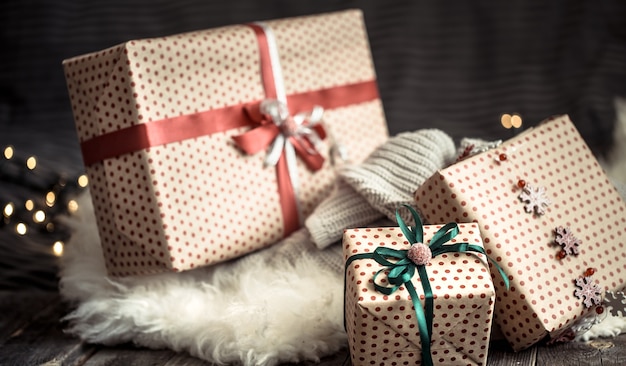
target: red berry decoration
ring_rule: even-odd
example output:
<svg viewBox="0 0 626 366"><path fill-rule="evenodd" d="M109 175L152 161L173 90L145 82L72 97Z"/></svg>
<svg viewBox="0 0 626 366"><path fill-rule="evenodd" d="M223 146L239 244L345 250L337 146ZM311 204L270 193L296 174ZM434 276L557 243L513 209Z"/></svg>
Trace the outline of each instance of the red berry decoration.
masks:
<svg viewBox="0 0 626 366"><path fill-rule="evenodd" d="M517 186L520 188L524 188L526 185L526 181L521 179L519 181L518 179Z"/></svg>
<svg viewBox="0 0 626 366"><path fill-rule="evenodd" d="M498 157L499 161L506 161L508 158L506 154L504 153L500 153Z"/></svg>
<svg viewBox="0 0 626 366"><path fill-rule="evenodd" d="M588 277L593 276L591 275L595 274L595 269L593 268L587 268L585 272L584 273L585 276Z"/></svg>
<svg viewBox="0 0 626 366"><path fill-rule="evenodd" d="M558 259L562 259L565 258L566 254L565 250L563 250L559 251L556 255L556 256Z"/></svg>
<svg viewBox="0 0 626 366"><path fill-rule="evenodd" d="M596 313L599 315L603 314L604 310L604 307L600 306L599 306L595 308Z"/></svg>

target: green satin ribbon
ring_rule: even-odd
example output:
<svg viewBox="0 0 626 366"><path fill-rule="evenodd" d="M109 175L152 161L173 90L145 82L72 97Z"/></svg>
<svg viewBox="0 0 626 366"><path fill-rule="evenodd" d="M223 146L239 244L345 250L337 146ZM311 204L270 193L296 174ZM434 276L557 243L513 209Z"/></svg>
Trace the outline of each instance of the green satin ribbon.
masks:
<svg viewBox="0 0 626 366"><path fill-rule="evenodd" d="M418 325L422 349L422 364L426 366L434 366L430 349L431 344L433 311L434 305L432 289L426 269L426 265L418 265L408 258L408 249L398 250L386 247L378 247L371 253L361 253L350 256L346 263L346 269L354 260L365 259L372 259L384 266L373 277L374 286L377 291L386 295L391 295L402 286L406 288L410 295L413 305ZM428 245L432 253L432 258L445 253L458 253L483 254L491 262L503 279L507 289L509 288L509 280L501 267L487 255L483 247L466 243L446 244L460 232L457 223L448 223L438 230L433 236ZM404 205L411 213L417 225L408 227L400 216L396 210L396 219L400 228L410 244L423 243L423 226L418 214L411 206ZM420 299L411 280L417 270L424 291L425 307L421 304ZM377 277L387 271L389 271L387 275L388 285L382 285L377 282Z"/></svg>

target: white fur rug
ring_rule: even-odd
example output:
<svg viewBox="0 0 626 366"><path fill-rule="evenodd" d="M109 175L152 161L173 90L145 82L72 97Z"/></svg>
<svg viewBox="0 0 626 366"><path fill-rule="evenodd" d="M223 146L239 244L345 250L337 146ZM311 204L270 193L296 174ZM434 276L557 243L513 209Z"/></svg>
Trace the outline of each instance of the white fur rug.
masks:
<svg viewBox="0 0 626 366"><path fill-rule="evenodd" d="M61 292L64 298L75 302L77 308L65 318L69 321L68 331L89 342L107 344L133 343L150 348L168 348L189 353L202 359L220 364L267 365L318 359L336 352L347 344L343 327L343 270L341 266L341 246L335 245L321 252L314 246L303 229L281 243L233 262L176 274L113 280L106 277L89 195L85 195L80 202L81 214L70 220L75 232L63 256L61 278ZM626 183L626 103L620 102L617 107L620 122L616 130L616 154L603 164L614 180ZM617 335L626 331L626 318L608 316L605 320L578 336L578 340ZM300 255L294 257L294 246L300 246Z"/></svg>
<svg viewBox="0 0 626 366"><path fill-rule="evenodd" d="M268 365L317 359L335 353L347 343L343 328L343 270L324 258L338 257L337 263L341 261L340 246L335 246L319 255L307 255L308 251L320 252L316 247L302 248L300 257L292 258L285 254L294 252L281 250L287 246L311 242L302 238L306 231L297 232L284 242L231 263L175 274L112 280L107 279L89 196L85 195L79 203L83 213L73 224L76 231L64 254L61 276L61 293L67 299L75 302L78 308L66 317L70 325L67 331L89 342L111 345L129 342L151 348L168 348L178 351L185 351L202 359L221 364Z"/></svg>

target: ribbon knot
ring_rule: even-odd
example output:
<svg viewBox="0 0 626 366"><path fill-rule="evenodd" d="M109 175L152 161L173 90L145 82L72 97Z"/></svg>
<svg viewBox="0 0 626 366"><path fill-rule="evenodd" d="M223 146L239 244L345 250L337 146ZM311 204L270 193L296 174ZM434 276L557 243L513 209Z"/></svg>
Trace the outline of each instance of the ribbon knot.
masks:
<svg viewBox="0 0 626 366"><path fill-rule="evenodd" d="M266 166L275 166L283 153L290 154L289 150L294 150L310 170L315 171L321 169L324 163L324 158L319 152L321 148L321 142L326 136L325 129L321 123L324 111L322 107L316 106L309 112L302 112L292 116L286 104L276 99L266 99L258 103L249 104L244 107L247 115L253 123L258 124L255 128L233 137L238 146L248 154L253 155L264 149L269 149L264 162Z"/></svg>
<svg viewBox="0 0 626 366"><path fill-rule="evenodd" d="M417 265L425 265L429 264L432 257L432 252L428 245L418 242L419 243L412 244L408 251L407 256L409 259Z"/></svg>
<svg viewBox="0 0 626 366"><path fill-rule="evenodd" d="M396 220L405 237L412 245L410 249L398 250L386 247L378 247L371 253L362 253L351 256L346 263L346 268L354 260L367 258L372 259L383 266L373 277L373 283L376 290L384 295L391 295L403 285L410 295L417 321L422 349L422 365L432 366L433 362L430 350L431 343L434 302L434 298L426 268L432 258L445 253L460 253L483 254L500 274L507 288L509 287L509 280L501 267L487 255L483 247L466 243L446 244L460 232L457 223L448 223L438 230L431 239L427 246L423 241L423 227L418 214L411 206L404 205L411 213L416 225L409 227L405 224L398 211L396 211ZM412 282L413 275L418 272L423 289L425 302L423 306ZM419 248L428 259L422 261L412 258L416 253L412 252L413 247ZM386 273L388 285L380 282L377 277ZM431 255L426 256L426 251L419 246L426 246Z"/></svg>

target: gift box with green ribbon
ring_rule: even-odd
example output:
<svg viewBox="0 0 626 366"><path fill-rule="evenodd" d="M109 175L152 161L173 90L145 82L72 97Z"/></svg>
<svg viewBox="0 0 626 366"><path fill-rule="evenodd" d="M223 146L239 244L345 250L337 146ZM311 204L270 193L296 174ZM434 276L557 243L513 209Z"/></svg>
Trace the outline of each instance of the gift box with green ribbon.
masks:
<svg viewBox="0 0 626 366"><path fill-rule="evenodd" d="M397 215L398 227L349 229L345 231L343 241L346 264L345 284L345 325L348 336L352 365L397 365L408 364L486 365L494 308L495 292L479 229L476 224L422 225L416 212L410 207L416 224L410 227Z"/></svg>
<svg viewBox="0 0 626 366"><path fill-rule="evenodd" d="M495 320L514 350L521 350L545 339L558 339L583 318L603 312L602 299L604 290L618 291L626 285L626 204L607 176L569 117L564 115L552 118L504 142L478 146L466 158L436 173L415 191L416 206L427 222L476 222L480 228L488 254L503 267L510 281L509 290L499 281L494 281L497 297Z"/></svg>

